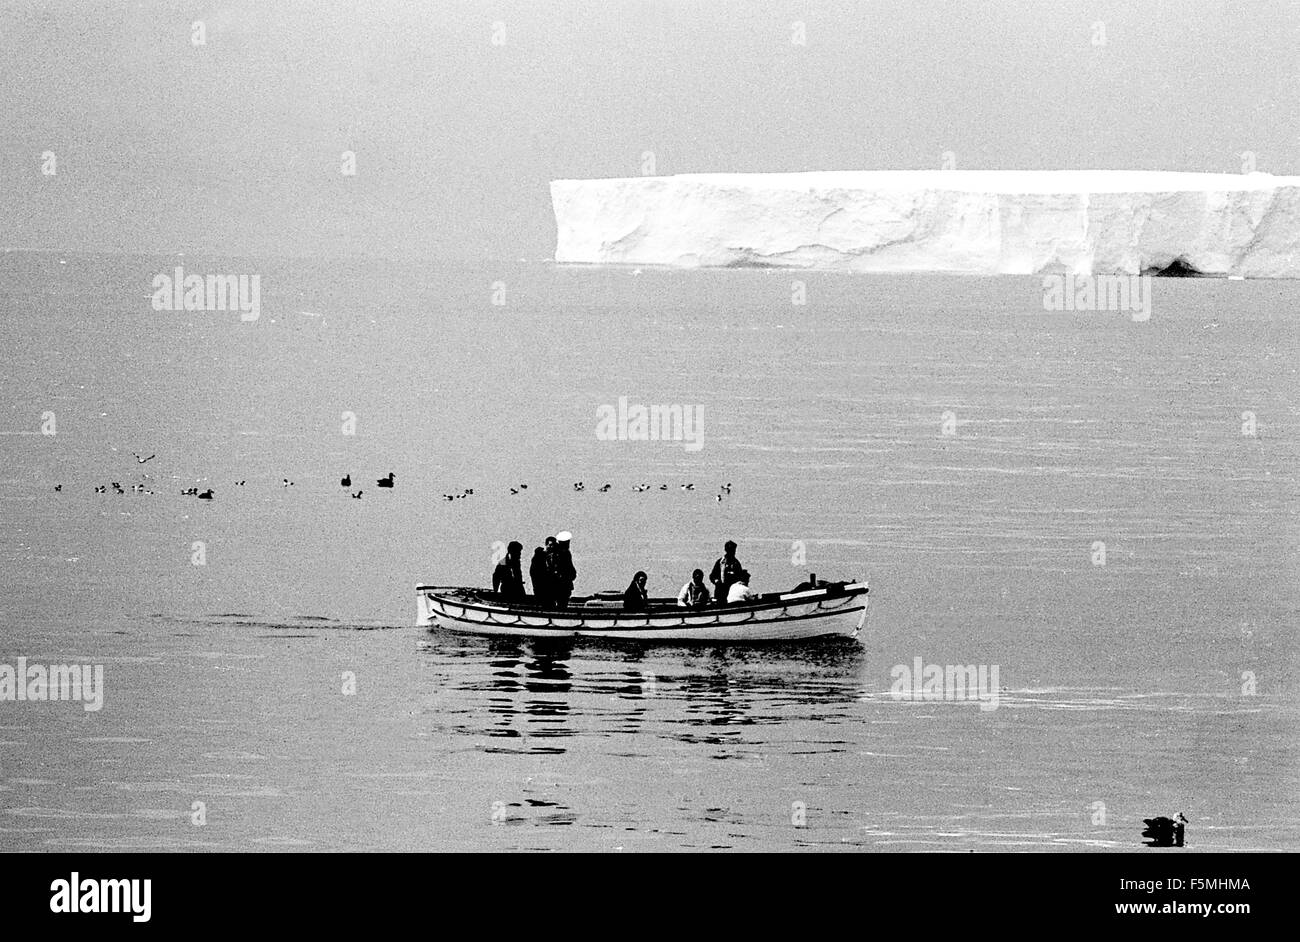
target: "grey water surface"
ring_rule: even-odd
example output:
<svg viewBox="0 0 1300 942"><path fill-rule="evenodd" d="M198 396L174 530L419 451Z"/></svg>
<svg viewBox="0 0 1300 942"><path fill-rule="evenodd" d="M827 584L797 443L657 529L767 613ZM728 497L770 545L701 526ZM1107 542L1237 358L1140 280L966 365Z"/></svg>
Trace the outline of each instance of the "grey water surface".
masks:
<svg viewBox="0 0 1300 942"><path fill-rule="evenodd" d="M1185 812L1189 850L1298 850L1297 676L1300 285L1160 278L1148 322L1117 312L1045 312L1040 279L563 268L540 262L461 270L371 261L91 256L5 252L0 270L0 663L103 665L103 705L0 700L0 850L794 850L1141 850L1142 817ZM579 592L621 587L644 568L653 594L670 594L734 538L759 590L790 588L808 576L870 579L872 606L860 639L752 648L488 640L414 628L415 583L486 584L496 544L518 538L530 550L559 528L573 531ZM259 273L261 317L246 323L235 311L154 311L150 280L180 264L192 272ZM597 439L597 409L620 400L700 408L703 445ZM998 667L997 706L893 697L893 670L923 663ZM212 487L213 501L180 495Z"/></svg>

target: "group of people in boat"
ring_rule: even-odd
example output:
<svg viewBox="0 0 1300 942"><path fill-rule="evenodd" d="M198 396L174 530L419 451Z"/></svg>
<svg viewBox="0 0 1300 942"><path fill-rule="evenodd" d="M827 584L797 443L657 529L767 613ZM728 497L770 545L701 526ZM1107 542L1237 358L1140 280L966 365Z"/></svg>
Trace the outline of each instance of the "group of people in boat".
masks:
<svg viewBox="0 0 1300 942"><path fill-rule="evenodd" d="M566 608L573 591L577 573L573 562L570 545L573 535L566 530L546 538L544 547L535 548L529 567L529 577L532 583L534 604L550 607ZM493 590L508 600L523 601L527 598L521 566L522 543L511 541L508 545L506 555L495 568L493 576Z"/></svg>
<svg viewBox="0 0 1300 942"><path fill-rule="evenodd" d="M678 593L677 604L684 608L699 608L714 605L739 603L758 596L749 586L750 576L736 556L737 543L729 540L724 544L724 554L715 561L708 577L713 586L711 591L704 583L704 571L697 568ZM565 608L572 595L577 573L573 563L570 546L572 533L563 531L545 539L545 547L536 547L529 568L529 575L533 588L533 603L544 607ZM521 565L522 544L513 540L508 545L506 555L495 568L493 575L493 591L508 600L527 601ZM642 610L649 606L646 571L638 571L623 594L624 610Z"/></svg>

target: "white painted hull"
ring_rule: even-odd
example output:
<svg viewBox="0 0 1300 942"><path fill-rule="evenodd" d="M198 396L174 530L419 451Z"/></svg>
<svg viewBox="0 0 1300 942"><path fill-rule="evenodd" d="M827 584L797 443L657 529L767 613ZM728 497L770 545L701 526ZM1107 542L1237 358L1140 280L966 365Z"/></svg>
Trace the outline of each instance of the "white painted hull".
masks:
<svg viewBox="0 0 1300 942"><path fill-rule="evenodd" d="M565 610L550 610L492 600L487 593L459 587L417 586L417 625L482 635L567 638L582 637L647 641L702 641L738 643L797 640L836 635L855 638L865 620L869 593L864 581L842 587L764 596L754 603L689 610L656 605L646 612L626 612L619 608L585 608L585 599L574 599Z"/></svg>

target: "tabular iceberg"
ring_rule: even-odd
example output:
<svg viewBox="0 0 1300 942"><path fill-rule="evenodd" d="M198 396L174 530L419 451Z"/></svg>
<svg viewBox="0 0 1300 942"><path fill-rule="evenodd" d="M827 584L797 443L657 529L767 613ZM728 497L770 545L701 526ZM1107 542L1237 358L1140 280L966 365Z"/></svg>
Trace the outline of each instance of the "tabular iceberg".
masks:
<svg viewBox="0 0 1300 942"><path fill-rule="evenodd" d="M1300 176L1133 171L852 171L766 174L696 174L665 177L552 181L551 192L557 225L556 262L725 267L780 267L878 272L940 271L988 274L1139 274L1160 271L1269 278L1300 278Z"/></svg>

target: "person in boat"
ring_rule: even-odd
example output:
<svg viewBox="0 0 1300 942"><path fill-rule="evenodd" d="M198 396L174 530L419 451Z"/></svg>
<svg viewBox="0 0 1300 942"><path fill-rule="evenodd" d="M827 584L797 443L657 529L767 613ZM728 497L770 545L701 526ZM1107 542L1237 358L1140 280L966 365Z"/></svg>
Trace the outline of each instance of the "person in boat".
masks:
<svg viewBox="0 0 1300 942"><path fill-rule="evenodd" d="M562 531L554 537L554 549L548 555L548 568L551 590L551 602L556 607L563 608L567 606L573 591L577 573L573 564L570 546L572 535L569 531Z"/></svg>
<svg viewBox="0 0 1300 942"><path fill-rule="evenodd" d="M644 571L638 571L625 591L623 598L624 609L630 611L638 611L648 608L647 575Z"/></svg>
<svg viewBox="0 0 1300 942"><path fill-rule="evenodd" d="M731 588L737 581L743 567L735 555L737 546L735 542L729 540L724 545L724 555L716 560L710 573L709 579L714 585L713 597L720 604L728 603Z"/></svg>
<svg viewBox="0 0 1300 942"><path fill-rule="evenodd" d="M530 565L530 578L536 603L543 606L549 604L550 592L549 572L546 551L541 547L536 547Z"/></svg>
<svg viewBox="0 0 1300 942"><path fill-rule="evenodd" d="M738 581L732 585L727 599L728 605L757 599L760 595L749 587L750 574L742 569L738 576Z"/></svg>
<svg viewBox="0 0 1300 942"><path fill-rule="evenodd" d="M704 575L702 570L697 568L693 572L691 581L684 585L678 595L677 600L678 605L682 607L693 608L703 607L707 605L711 597L708 589L704 584Z"/></svg>
<svg viewBox="0 0 1300 942"><path fill-rule="evenodd" d="M510 541L505 558L495 567L493 575L493 592L500 594L509 600L519 600L526 596L521 569L522 544L516 541Z"/></svg>

